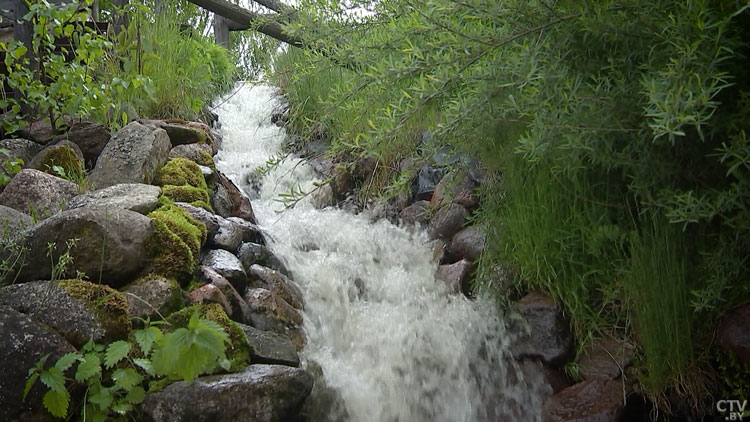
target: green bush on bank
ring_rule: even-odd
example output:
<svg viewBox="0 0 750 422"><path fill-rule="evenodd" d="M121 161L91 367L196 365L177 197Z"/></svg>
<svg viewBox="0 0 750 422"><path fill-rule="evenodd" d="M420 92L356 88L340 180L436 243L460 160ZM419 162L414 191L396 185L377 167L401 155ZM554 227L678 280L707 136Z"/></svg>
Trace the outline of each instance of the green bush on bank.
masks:
<svg viewBox="0 0 750 422"><path fill-rule="evenodd" d="M498 265L513 264L519 275L519 289L542 288L560 300L582 342L607 332L636 340L643 355L638 370L642 389L657 399L670 389L688 398L698 410L707 391L712 390L709 360L710 335L718 318L727 310L750 299L748 280L750 148L746 120L750 107L746 59L749 44L750 10L738 1L691 1L680 3L652 0L590 2L494 1L451 2L423 0L405 2L385 0L376 5L378 14L359 22L344 18L322 20L336 11L320 2L302 2L300 24L291 28L296 35L313 39L332 34L323 44L327 57L288 51L277 63L276 75L289 97L293 113L292 128L309 131L325 125L336 153L344 157L375 156L384 169L396 169L400 159L416 154L414 132L429 128L436 143L480 158L494 182L483 186L482 203L476 217L490 226L489 248L481 259L478 283L487 285Z"/></svg>

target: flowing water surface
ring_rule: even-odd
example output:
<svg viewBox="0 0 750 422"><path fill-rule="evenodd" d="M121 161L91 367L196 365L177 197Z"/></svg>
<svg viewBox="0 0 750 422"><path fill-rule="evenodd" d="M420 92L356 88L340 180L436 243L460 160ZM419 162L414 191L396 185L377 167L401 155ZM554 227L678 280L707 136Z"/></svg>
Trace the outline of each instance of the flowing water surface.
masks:
<svg viewBox="0 0 750 422"><path fill-rule="evenodd" d="M278 196L296 187L308 192L317 180L315 171L307 164L290 156L275 167L261 180L260 198L252 202L259 224L270 234L269 247L284 261L305 296L304 329L309 342L301 356L309 368L315 367L320 374L312 400L313 407L325 410L327 420L394 422L446 421L533 420L538 417L540 401L509 363L507 350L510 339L503 321L494 304L483 300L471 301L462 296L447 295L441 282L434 279L436 267L423 232L414 233L383 220L374 223L365 215L355 215L333 207L320 209L315 206L314 194L286 211ZM278 155L286 138L285 131L271 123L271 113L281 105L275 88L265 85L244 84L217 108L222 129L223 146L216 158L217 167L243 189L249 189L248 175ZM325 384L328 394L320 393Z"/></svg>

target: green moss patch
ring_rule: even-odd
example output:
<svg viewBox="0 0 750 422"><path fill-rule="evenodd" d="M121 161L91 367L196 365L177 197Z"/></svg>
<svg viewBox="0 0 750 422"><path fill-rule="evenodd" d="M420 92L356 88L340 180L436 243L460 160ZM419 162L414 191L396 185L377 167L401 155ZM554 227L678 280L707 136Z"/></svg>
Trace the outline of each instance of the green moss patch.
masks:
<svg viewBox="0 0 750 422"><path fill-rule="evenodd" d="M203 202L207 204L209 200L208 190L194 187L189 185L183 185L179 186L173 185L166 185L162 187L162 195L170 199L175 202L187 202L185 203Z"/></svg>
<svg viewBox="0 0 750 422"><path fill-rule="evenodd" d="M206 228L204 224L195 220L185 211L175 205L165 205L147 215L154 221L156 233L152 239L151 247L155 257L152 268L153 272L169 278L174 278L182 281L190 279L197 264L197 260L200 249L206 238Z"/></svg>
<svg viewBox="0 0 750 422"><path fill-rule="evenodd" d="M128 313L128 305L126 297L121 293L111 287L78 279L71 279L58 281L58 286L93 311L107 333L109 341L126 338L129 334L131 330L131 324L130 317Z"/></svg>
<svg viewBox="0 0 750 422"><path fill-rule="evenodd" d="M171 185L178 186L187 185L205 190L207 189L206 183L198 164L188 159L179 157L172 159L157 171L154 184L161 186Z"/></svg>
<svg viewBox="0 0 750 422"><path fill-rule="evenodd" d="M170 329L174 329L182 327L186 327L190 318L194 312L198 312L199 317L210 320L220 325L228 335L231 343L227 348L226 355L231 364L230 372L236 372L247 366L250 360L250 347L242 329L227 316L221 305L214 303L208 303L204 304L197 304L190 306L170 315L166 320L171 324Z"/></svg>
<svg viewBox="0 0 750 422"><path fill-rule="evenodd" d="M56 147L52 147L44 151L40 161L34 165L39 170L55 176L63 176L60 172L56 171L53 167L58 166L64 170L64 177L69 180L78 180L85 176L84 164L72 148L66 145L61 145Z"/></svg>
<svg viewBox="0 0 750 422"><path fill-rule="evenodd" d="M197 164L209 167L210 168L215 171L216 170L215 163L215 162L212 156L208 153L204 151L200 150L199 152L198 150L198 157Z"/></svg>

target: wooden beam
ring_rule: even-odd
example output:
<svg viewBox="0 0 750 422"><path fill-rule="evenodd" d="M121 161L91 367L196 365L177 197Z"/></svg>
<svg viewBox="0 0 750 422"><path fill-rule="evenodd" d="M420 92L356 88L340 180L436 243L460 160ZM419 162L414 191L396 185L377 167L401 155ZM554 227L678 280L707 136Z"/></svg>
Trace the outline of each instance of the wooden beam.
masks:
<svg viewBox="0 0 750 422"><path fill-rule="evenodd" d="M238 25L248 25L248 29L252 26L260 32L278 40L294 46L300 47L304 46L301 40L286 34L280 24L267 16L256 13L224 0L190 0L188 1L222 16L234 22Z"/></svg>
<svg viewBox="0 0 750 422"><path fill-rule="evenodd" d="M227 19L222 16L218 14L214 14L214 22L213 22L215 41L217 45L220 45L228 49L230 48L229 30L228 23Z"/></svg>

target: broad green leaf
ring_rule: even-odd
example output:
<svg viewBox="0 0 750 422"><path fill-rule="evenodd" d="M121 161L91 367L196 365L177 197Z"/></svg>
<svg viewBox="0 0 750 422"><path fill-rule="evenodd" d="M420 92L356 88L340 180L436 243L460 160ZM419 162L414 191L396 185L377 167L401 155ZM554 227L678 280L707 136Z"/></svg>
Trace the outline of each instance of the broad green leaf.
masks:
<svg viewBox="0 0 750 422"><path fill-rule="evenodd" d="M146 393L144 389L140 386L136 386L128 392L124 399L127 403L136 404L141 403L145 398Z"/></svg>
<svg viewBox="0 0 750 422"><path fill-rule="evenodd" d="M143 381L143 376L131 368L126 368L124 369L118 369L113 372L111 376L115 383L115 384L125 390L129 390Z"/></svg>
<svg viewBox="0 0 750 422"><path fill-rule="evenodd" d="M99 358L96 354L92 353L87 353L82 359L80 364L78 365L76 374L75 375L75 379L78 381L83 381L87 379L92 378L101 374L101 363Z"/></svg>
<svg viewBox="0 0 750 422"><path fill-rule="evenodd" d="M135 339L141 350L145 355L149 354L153 345L156 340L162 336L161 331L156 327L149 327L145 329L139 330L134 332Z"/></svg>
<svg viewBox="0 0 750 422"><path fill-rule="evenodd" d="M133 409L132 405L124 401L117 401L111 408L111 410L121 415L125 415L125 414Z"/></svg>
<svg viewBox="0 0 750 422"><path fill-rule="evenodd" d="M20 59L21 57L25 55L28 50L25 46L20 45L15 48L15 49L11 51L11 56L16 59Z"/></svg>
<svg viewBox="0 0 750 422"><path fill-rule="evenodd" d="M112 343L109 345L105 353L104 364L106 368L111 368L127 356L130 351L132 346L129 342L120 340Z"/></svg>
<svg viewBox="0 0 750 422"><path fill-rule="evenodd" d="M93 394L88 396L88 401L95 404L99 406L100 409L107 409L112 404L113 398L111 390L103 387Z"/></svg>
<svg viewBox="0 0 750 422"><path fill-rule="evenodd" d="M153 377L156 376L152 363L148 359L142 358L135 358L137 359L133 359L133 363L137 366L144 370L147 374Z"/></svg>
<svg viewBox="0 0 750 422"><path fill-rule="evenodd" d="M41 382L49 388L50 390L58 392L62 392L66 390L65 385L65 381L63 373L58 368L53 366L46 370L41 373L40 378Z"/></svg>
<svg viewBox="0 0 750 422"><path fill-rule="evenodd" d="M56 368L63 372L70 368L73 364L73 363L82 358L81 354L71 352L64 355L54 364Z"/></svg>
<svg viewBox="0 0 750 422"><path fill-rule="evenodd" d="M43 396L43 403L46 409L55 417L66 417L69 403L69 393L65 390L61 392L50 390Z"/></svg>

